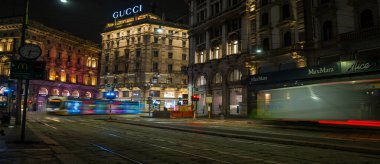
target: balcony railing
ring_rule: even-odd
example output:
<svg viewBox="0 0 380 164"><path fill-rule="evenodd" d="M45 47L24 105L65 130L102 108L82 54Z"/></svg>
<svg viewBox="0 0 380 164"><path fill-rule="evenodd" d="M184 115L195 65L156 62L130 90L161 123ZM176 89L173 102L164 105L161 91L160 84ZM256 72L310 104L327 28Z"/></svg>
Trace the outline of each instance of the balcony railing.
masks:
<svg viewBox="0 0 380 164"><path fill-rule="evenodd" d="M337 36L337 40L338 42L342 42L356 40L368 39L369 38L378 37L380 34L380 27L373 27L371 28L365 29L353 31L353 32L344 33Z"/></svg>

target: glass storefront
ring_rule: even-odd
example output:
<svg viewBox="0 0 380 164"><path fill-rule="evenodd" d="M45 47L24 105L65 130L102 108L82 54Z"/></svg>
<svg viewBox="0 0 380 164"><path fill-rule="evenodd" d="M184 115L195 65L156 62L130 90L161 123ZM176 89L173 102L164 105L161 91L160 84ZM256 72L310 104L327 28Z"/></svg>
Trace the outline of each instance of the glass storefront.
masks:
<svg viewBox="0 0 380 164"><path fill-rule="evenodd" d="M240 115L240 112L242 100L242 88L231 88L229 91L230 95L229 110L229 114L232 115Z"/></svg>

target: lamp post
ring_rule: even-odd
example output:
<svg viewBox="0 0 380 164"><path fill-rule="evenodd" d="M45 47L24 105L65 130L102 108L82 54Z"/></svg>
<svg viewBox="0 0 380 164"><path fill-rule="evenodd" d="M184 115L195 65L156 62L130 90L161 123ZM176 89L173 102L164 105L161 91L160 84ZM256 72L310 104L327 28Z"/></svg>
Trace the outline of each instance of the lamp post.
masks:
<svg viewBox="0 0 380 164"><path fill-rule="evenodd" d="M28 27L29 15L29 4L30 0L25 0L24 14L23 16L22 29L20 45L20 47L22 47L27 44L26 43L26 32ZM27 78L25 81L24 95L23 112L22 118L21 137L21 141L25 141L25 136L26 116L26 111L28 95L29 85L29 81ZM20 125L21 111L21 101L22 89L23 79L18 79L17 82L17 99L16 103L17 107L16 121L16 125ZM68 3L68 1L66 0L59 0L63 3ZM30 52L29 50L29 56L30 54L31 50Z"/></svg>

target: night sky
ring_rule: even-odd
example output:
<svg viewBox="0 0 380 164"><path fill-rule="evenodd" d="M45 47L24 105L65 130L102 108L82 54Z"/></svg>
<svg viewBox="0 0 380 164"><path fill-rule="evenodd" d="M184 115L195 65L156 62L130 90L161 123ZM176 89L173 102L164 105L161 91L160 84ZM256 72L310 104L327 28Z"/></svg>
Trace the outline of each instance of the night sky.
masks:
<svg viewBox="0 0 380 164"><path fill-rule="evenodd" d="M113 22L112 14L116 11L122 10L137 5L142 4L145 12L150 11L160 16L162 16L164 12L166 20L171 21L175 20L180 23L188 24L187 18L188 16L188 7L184 0L68 0L69 4L63 4L58 0L30 0L30 19L35 20L47 26L76 35L82 38L90 40L97 43L100 43L100 34L104 29L106 23ZM24 4L24 0L1 0L0 7L0 17L22 16Z"/></svg>

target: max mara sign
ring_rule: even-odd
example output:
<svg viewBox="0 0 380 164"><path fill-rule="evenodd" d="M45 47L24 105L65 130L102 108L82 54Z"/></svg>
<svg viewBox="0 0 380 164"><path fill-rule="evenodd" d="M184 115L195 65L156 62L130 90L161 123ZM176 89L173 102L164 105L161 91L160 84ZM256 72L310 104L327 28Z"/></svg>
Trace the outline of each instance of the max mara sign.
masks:
<svg viewBox="0 0 380 164"><path fill-rule="evenodd" d="M128 15L136 14L142 12L143 5L142 7L142 5L139 5L132 7L119 11L114 12L112 16L113 16L114 19L121 18L125 16L130 16Z"/></svg>

